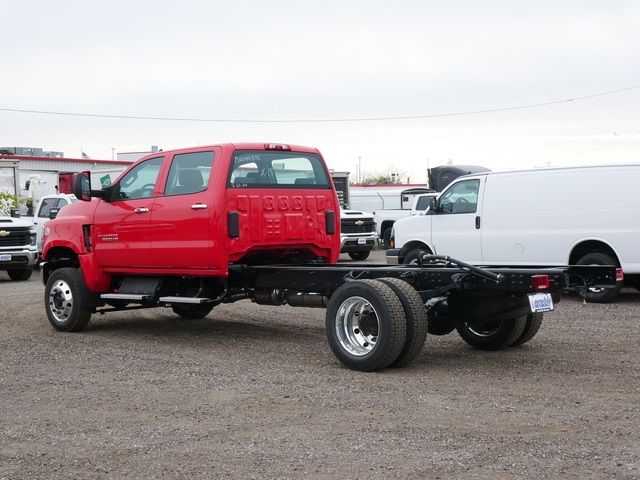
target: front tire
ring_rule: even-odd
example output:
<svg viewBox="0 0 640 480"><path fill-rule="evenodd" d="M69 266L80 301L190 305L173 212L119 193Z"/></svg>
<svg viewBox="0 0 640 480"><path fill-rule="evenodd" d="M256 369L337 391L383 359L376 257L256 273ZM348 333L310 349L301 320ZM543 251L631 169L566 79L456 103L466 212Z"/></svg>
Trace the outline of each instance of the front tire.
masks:
<svg viewBox="0 0 640 480"><path fill-rule="evenodd" d="M56 330L67 332L78 332L85 329L92 314L92 310L82 307L87 301L90 294L86 287L80 270L75 268L61 268L52 272L46 284L44 296L46 313L49 321Z"/></svg>
<svg viewBox="0 0 640 480"><path fill-rule="evenodd" d="M402 264L409 265L418 265L420 260L424 255L428 255L429 253L427 250L418 248L410 251L405 257Z"/></svg>
<svg viewBox="0 0 640 480"><path fill-rule="evenodd" d="M362 261L368 258L370 254L370 251L361 251L359 252L348 252L349 257L353 260L358 261Z"/></svg>
<svg viewBox="0 0 640 480"><path fill-rule="evenodd" d="M205 317L212 311L213 307L212 305L174 305L172 308L173 312L179 316L184 319L201 319Z"/></svg>
<svg viewBox="0 0 640 480"><path fill-rule="evenodd" d="M406 281L394 278L382 278L378 280L387 285L392 289L399 299L402 305L404 311L406 322L406 337L402 350L397 359L389 366L394 367L402 367L407 365L415 359L421 352L426 342L428 326L428 321L427 312L423 301L414 288Z"/></svg>
<svg viewBox="0 0 640 480"><path fill-rule="evenodd" d="M383 232L381 237L382 241L382 245L384 249L388 249L391 248L391 237L392 229L391 227L387 227Z"/></svg>
<svg viewBox="0 0 640 480"><path fill-rule="evenodd" d="M473 347L482 350L501 350L513 345L523 336L527 323L527 315L523 315L512 319L498 320L492 320L481 322L458 322L455 327L463 340Z"/></svg>
<svg viewBox="0 0 640 480"><path fill-rule="evenodd" d="M33 270L31 268L27 269L18 269L8 270L7 272L10 278L15 281L25 281L29 279L32 275Z"/></svg>
<svg viewBox="0 0 640 480"><path fill-rule="evenodd" d="M397 360L404 346L406 335L406 325L403 308L400 300L391 288L380 281L372 280L357 280L341 285L331 297L326 312L326 331L330 347L338 359L348 368L361 371L373 371L386 368Z"/></svg>

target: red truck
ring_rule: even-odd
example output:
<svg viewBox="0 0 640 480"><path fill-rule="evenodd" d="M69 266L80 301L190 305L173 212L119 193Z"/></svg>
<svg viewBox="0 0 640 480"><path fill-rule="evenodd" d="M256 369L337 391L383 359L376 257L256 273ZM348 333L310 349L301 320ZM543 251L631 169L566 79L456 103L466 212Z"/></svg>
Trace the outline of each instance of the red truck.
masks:
<svg viewBox="0 0 640 480"><path fill-rule="evenodd" d="M86 327L92 314L146 307L169 307L182 318L204 318L216 305L247 299L262 304L326 308L327 335L334 354L349 368L367 371L409 364L422 350L427 333L442 335L456 330L473 347L493 350L524 344L538 332L544 311L552 309L563 289L575 281L586 288L615 286L614 267L510 268L489 269L468 265L450 258L425 255L416 265L336 264L340 249L340 208L330 174L318 149L283 144L224 144L154 153L133 164L109 188L92 191L89 171L74 177L74 193L81 201L66 207L45 226L42 260L45 310L50 323L59 331L81 331Z"/></svg>

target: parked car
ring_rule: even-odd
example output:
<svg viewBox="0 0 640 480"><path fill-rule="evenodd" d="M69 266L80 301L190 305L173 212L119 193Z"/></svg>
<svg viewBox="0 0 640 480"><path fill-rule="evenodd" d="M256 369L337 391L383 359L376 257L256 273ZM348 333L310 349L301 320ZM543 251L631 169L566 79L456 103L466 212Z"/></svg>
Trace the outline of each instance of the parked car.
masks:
<svg viewBox="0 0 640 480"><path fill-rule="evenodd" d="M460 177L439 195L426 215L403 219L395 223L393 235L394 249L387 252L387 263L412 263L424 253L445 254L472 264L492 266L511 265L527 266L594 265L614 265L621 268L628 283L638 285L640 277L640 201L636 188L640 183L640 165L628 165L556 168L509 172L481 173ZM590 289L585 295L589 301L606 302L614 299L622 287L622 274L615 289Z"/></svg>
<svg viewBox="0 0 640 480"><path fill-rule="evenodd" d="M47 221L51 219L53 212L53 218L62 207L78 201L73 194L53 194L51 195L46 195L42 197L36 207L32 221L34 225L36 233L36 241L38 252L42 252L42 240L44 225Z"/></svg>

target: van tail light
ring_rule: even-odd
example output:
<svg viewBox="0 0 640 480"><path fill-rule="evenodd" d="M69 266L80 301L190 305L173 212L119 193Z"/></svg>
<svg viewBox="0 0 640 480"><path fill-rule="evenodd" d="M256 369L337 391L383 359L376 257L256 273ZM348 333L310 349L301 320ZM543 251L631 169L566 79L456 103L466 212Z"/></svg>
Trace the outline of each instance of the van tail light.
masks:
<svg viewBox="0 0 640 480"><path fill-rule="evenodd" d="M545 290L549 288L550 287L550 283L549 276L547 275L533 275L532 277L532 281L533 289L536 290Z"/></svg>
<svg viewBox="0 0 640 480"><path fill-rule="evenodd" d="M622 283L624 280L624 276L623 269L621 268L616 268L616 282L618 283Z"/></svg>
<svg viewBox="0 0 640 480"><path fill-rule="evenodd" d="M265 144L264 146L265 150L273 150L290 151L291 149L290 145L284 144Z"/></svg>

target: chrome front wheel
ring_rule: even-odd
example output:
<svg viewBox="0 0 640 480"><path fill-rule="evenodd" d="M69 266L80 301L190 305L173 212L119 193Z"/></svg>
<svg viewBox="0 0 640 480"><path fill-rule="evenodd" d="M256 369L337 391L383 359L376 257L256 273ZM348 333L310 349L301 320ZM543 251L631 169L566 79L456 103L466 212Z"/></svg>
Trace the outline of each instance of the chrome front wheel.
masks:
<svg viewBox="0 0 640 480"><path fill-rule="evenodd" d="M57 280L49 292L49 309L54 320L61 323L65 322L70 318L73 308L73 294L71 288L67 282L63 280Z"/></svg>

